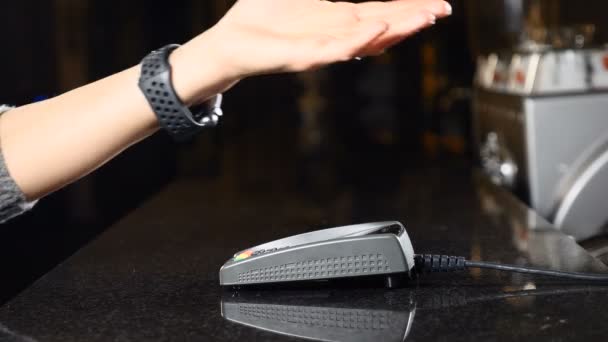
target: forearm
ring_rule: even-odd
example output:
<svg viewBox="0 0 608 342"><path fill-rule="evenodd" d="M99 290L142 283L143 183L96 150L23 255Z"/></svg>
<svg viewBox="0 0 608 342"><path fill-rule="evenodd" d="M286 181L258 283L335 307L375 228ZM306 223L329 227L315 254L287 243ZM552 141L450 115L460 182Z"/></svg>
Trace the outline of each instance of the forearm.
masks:
<svg viewBox="0 0 608 342"><path fill-rule="evenodd" d="M30 200L37 199L88 174L130 146L154 133L158 128L156 117L137 85L139 74L139 65L127 70L46 101L17 108L3 115L0 120L0 138L1 146L10 174ZM219 69L212 61L198 60L192 62L184 51L193 48L186 44L183 48L176 50L171 58L174 85L179 96L188 104L199 102L216 94L225 82L219 79Z"/></svg>

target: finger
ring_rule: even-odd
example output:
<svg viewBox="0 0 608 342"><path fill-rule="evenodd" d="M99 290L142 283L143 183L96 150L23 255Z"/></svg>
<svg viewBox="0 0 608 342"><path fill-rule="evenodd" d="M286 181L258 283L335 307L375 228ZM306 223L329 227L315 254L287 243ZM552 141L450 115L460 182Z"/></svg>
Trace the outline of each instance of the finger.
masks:
<svg viewBox="0 0 608 342"><path fill-rule="evenodd" d="M366 54L371 55L375 55L423 29L435 23L437 18L441 18L452 13L452 7L447 2L430 0L418 1L404 1L400 0L391 2L407 3L408 6L400 6L401 10L387 14L383 14L382 20L389 24L389 29L365 50ZM374 15L381 15L377 7ZM384 3L370 3L376 6L382 5Z"/></svg>
<svg viewBox="0 0 608 342"><path fill-rule="evenodd" d="M452 11L452 7L448 2L441 0L394 0L396 1L382 2L366 2L355 5L359 15L362 19L374 20L387 20L387 18L394 17L394 13L406 14L411 11L416 12L425 10L433 13L436 17L441 18L451 15Z"/></svg>
<svg viewBox="0 0 608 342"><path fill-rule="evenodd" d="M351 34L342 38L331 38L321 43L318 53L316 57L318 63L322 65L342 61L350 60L357 56L372 42L382 35L388 29L388 25L384 22L370 21L362 21L357 28L353 30Z"/></svg>
<svg viewBox="0 0 608 342"><path fill-rule="evenodd" d="M394 13L395 11L399 11L406 10L418 7L424 4L427 0L410 0L406 1L372 1L364 2L356 4L350 4L358 10L361 17L366 18L372 18L386 15L388 13Z"/></svg>
<svg viewBox="0 0 608 342"><path fill-rule="evenodd" d="M419 3L429 4L433 1L424 0L416 2L418 5L417 7L392 13L383 17L382 20L378 19L372 19L366 21L381 21L389 24L389 29L383 33L383 35L377 39L380 42L386 42L395 40L399 41L412 34L435 23L437 19L436 13L440 12L437 5L445 2L441 1L435 1L435 11L431 12L424 6L419 6ZM330 29L332 37L342 37L350 35L352 28L348 27ZM410 6L412 1L406 1ZM395 2L403 2L401 1L392 1Z"/></svg>
<svg viewBox="0 0 608 342"><path fill-rule="evenodd" d="M403 19L389 27L381 36L377 37L374 41L369 43L364 50L366 55L376 55L384 50L393 46L423 29L433 25L436 20L434 14L422 11L418 13L410 13L408 17Z"/></svg>

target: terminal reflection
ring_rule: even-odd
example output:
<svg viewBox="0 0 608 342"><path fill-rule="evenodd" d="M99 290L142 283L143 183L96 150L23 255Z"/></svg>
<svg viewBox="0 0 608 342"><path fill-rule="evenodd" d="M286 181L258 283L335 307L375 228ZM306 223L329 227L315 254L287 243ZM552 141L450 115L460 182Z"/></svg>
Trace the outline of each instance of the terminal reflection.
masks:
<svg viewBox="0 0 608 342"><path fill-rule="evenodd" d="M598 286L575 286L549 287L538 290L534 284L529 283L518 289L502 290L498 288L492 291L467 288L404 288L397 290L370 289L354 290L331 290L327 289L314 291L256 291L224 292L221 302L221 312L224 319L234 323L276 334L321 341L406 341L412 329L416 329L415 317L436 315L439 322L446 312L455 314L464 306L504 304L508 307L521 307L531 303L536 298L565 296L591 292L603 295L608 291L608 287Z"/></svg>

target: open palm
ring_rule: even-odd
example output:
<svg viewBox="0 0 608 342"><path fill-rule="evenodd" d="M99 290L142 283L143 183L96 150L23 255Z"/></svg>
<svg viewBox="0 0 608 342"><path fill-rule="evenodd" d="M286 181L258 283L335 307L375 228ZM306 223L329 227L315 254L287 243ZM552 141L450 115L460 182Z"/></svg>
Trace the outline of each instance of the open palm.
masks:
<svg viewBox="0 0 608 342"><path fill-rule="evenodd" d="M367 2L355 4L348 2L334 2L315 0L239 0L220 22L211 31L221 45L223 56L242 77L258 74L280 72L303 71L336 62L348 60L357 56L374 55L395 44L423 28L432 24L436 19L450 14L452 8L443 0L403 0Z"/></svg>

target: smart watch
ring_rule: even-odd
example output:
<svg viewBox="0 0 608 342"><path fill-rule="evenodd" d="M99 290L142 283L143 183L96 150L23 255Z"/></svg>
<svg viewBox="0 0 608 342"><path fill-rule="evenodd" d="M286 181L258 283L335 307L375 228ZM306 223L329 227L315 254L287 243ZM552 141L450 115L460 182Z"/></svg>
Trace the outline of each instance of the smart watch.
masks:
<svg viewBox="0 0 608 342"><path fill-rule="evenodd" d="M153 110L162 128L168 132L175 140L180 141L188 140L204 128L217 126L220 118L223 114L221 107L223 95L219 94L203 104L189 109L178 96L172 83L172 71L168 56L180 45L172 44L152 52L141 61L141 72L139 80L139 87Z"/></svg>

